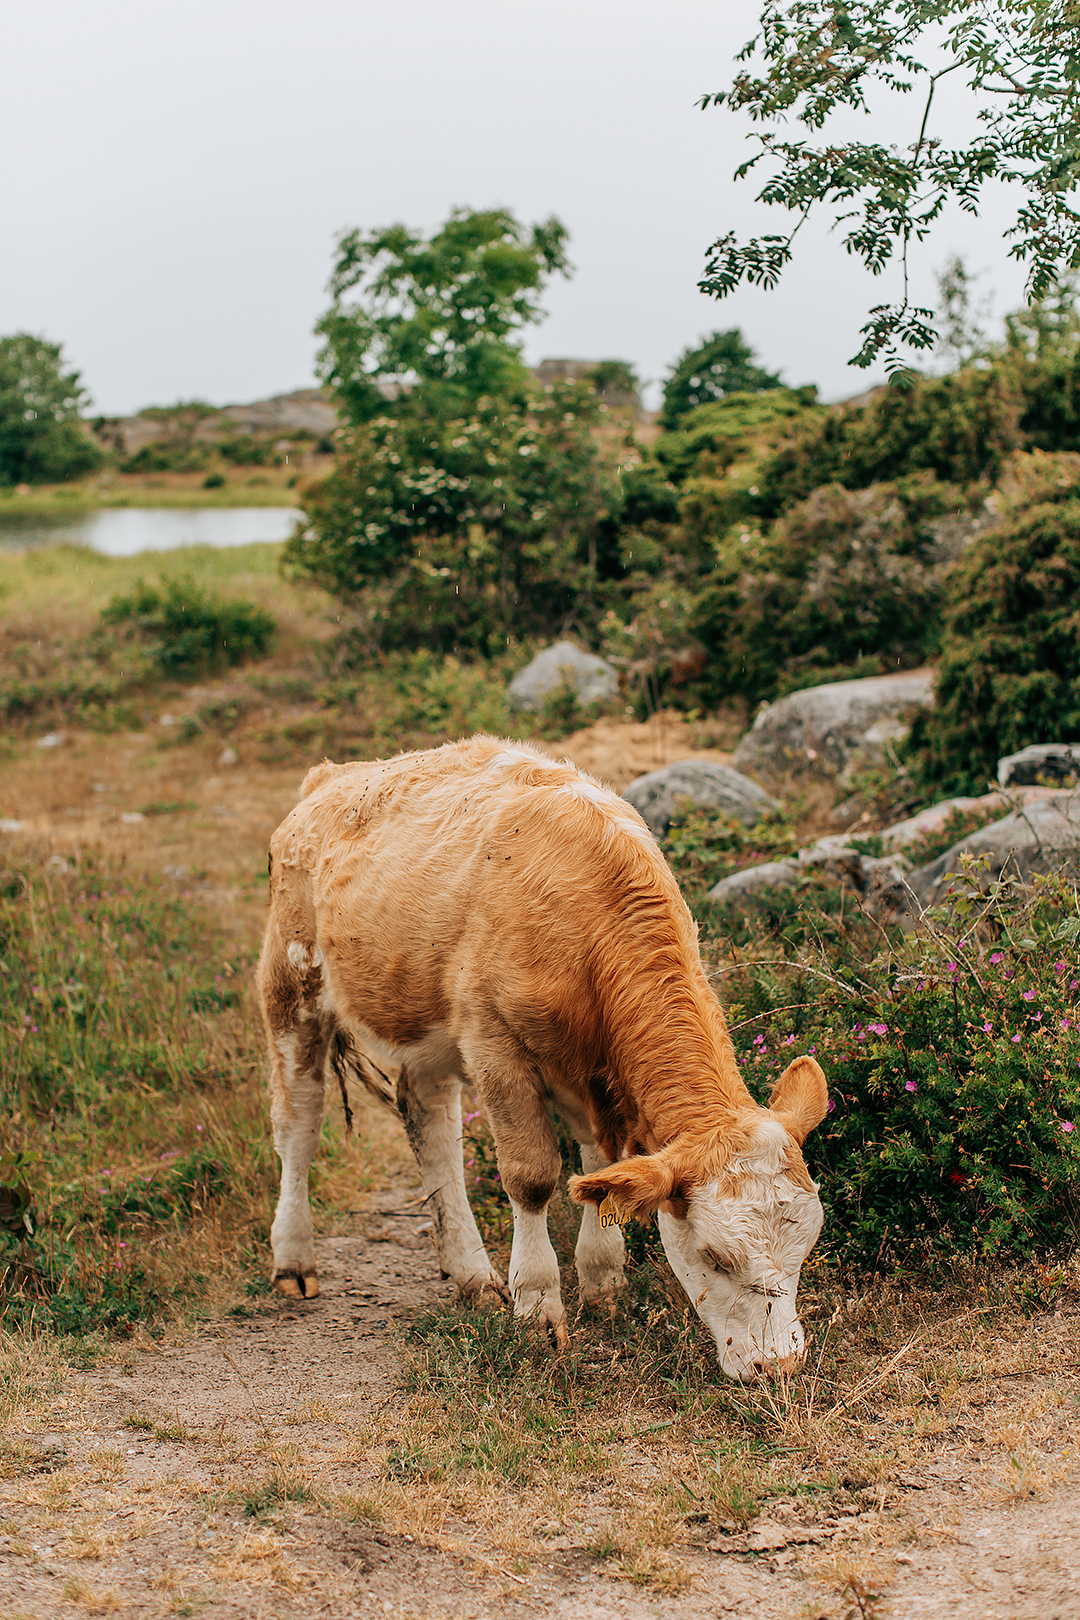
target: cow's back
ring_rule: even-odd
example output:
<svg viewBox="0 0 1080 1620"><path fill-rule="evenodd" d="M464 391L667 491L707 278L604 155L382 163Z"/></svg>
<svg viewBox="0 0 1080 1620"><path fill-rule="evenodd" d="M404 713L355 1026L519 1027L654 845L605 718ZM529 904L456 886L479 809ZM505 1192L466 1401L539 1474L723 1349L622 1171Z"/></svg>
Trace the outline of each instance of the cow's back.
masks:
<svg viewBox="0 0 1080 1620"><path fill-rule="evenodd" d="M385 762L316 767L304 783L305 796L279 830L272 845L275 900L298 911L294 896L303 890L304 905L338 1014L395 1046L408 1045L437 1025L452 1028L477 1009L515 1031L542 1059L571 1059L562 1049L570 1023L578 1047L598 1025L596 955L618 949L614 921L631 922L635 901L661 905L692 944L692 926L673 880L642 821L630 807L571 766L557 764L528 746L481 737ZM573 1067L599 1059L599 1053L579 1051Z"/></svg>

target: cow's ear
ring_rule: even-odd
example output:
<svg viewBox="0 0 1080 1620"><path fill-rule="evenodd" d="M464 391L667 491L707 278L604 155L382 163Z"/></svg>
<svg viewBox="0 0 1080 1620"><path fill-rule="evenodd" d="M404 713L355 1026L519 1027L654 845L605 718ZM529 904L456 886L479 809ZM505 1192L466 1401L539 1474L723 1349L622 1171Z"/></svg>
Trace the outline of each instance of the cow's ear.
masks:
<svg viewBox="0 0 1080 1620"><path fill-rule="evenodd" d="M778 1080L770 1098L770 1108L779 1118L792 1137L800 1146L812 1129L820 1123L828 1109L827 1084L822 1069L812 1057L799 1057L792 1062Z"/></svg>
<svg viewBox="0 0 1080 1620"><path fill-rule="evenodd" d="M569 1184L570 1195L578 1202L600 1205L610 1194L620 1215L626 1217L643 1218L652 1214L672 1197L678 1180L676 1167L664 1153L634 1157L589 1174L570 1177Z"/></svg>

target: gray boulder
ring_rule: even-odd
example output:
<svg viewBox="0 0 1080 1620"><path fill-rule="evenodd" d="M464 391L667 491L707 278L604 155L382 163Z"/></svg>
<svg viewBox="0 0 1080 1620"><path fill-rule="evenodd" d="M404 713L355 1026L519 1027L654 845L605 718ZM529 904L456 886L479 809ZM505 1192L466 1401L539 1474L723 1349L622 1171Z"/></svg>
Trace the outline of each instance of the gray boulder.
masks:
<svg viewBox="0 0 1080 1620"><path fill-rule="evenodd" d="M907 881L914 901L923 909L945 902L949 887L945 874L957 871L961 855L986 856L988 865L980 880L987 885L1005 875L1026 880L1036 874L1053 872L1063 867L1080 869L1080 791L1060 790L1028 803L1022 809L971 834L957 843L934 862L910 874Z"/></svg>
<svg viewBox="0 0 1080 1620"><path fill-rule="evenodd" d="M792 887L813 873L822 873L832 881L854 892L874 916L892 918L906 906L907 863L902 856L872 857L862 854L839 837L825 837L794 857L749 868L721 880L709 892L709 898L726 903L737 903L764 889Z"/></svg>
<svg viewBox="0 0 1080 1620"><path fill-rule="evenodd" d="M889 742L903 735L915 714L932 706L934 676L924 672L861 679L818 686L795 692L762 710L732 756L735 767L773 780L793 774L809 774L829 778L849 778L855 766L883 763Z"/></svg>
<svg viewBox="0 0 1080 1620"><path fill-rule="evenodd" d="M1040 779L1074 783L1080 778L1080 742L1029 745L1019 752L999 760L997 769L998 781L1003 788L1037 783Z"/></svg>
<svg viewBox="0 0 1080 1620"><path fill-rule="evenodd" d="M681 801L689 800L698 808L717 809L751 827L767 810L779 808L778 803L757 784L730 767L712 761L688 759L637 777L621 794L639 813L656 836L666 834Z"/></svg>
<svg viewBox="0 0 1080 1620"><path fill-rule="evenodd" d="M618 676L616 670L602 658L584 652L571 642L563 641L546 648L513 677L508 689L508 700L511 707L531 711L541 708L546 697L558 690L564 681L574 689L578 703L584 706L612 698L618 692Z"/></svg>

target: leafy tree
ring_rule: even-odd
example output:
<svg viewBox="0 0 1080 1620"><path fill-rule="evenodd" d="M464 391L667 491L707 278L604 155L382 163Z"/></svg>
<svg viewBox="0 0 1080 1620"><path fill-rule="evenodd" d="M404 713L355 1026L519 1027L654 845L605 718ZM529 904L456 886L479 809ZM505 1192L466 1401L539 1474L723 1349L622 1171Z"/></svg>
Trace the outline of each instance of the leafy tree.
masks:
<svg viewBox="0 0 1080 1620"><path fill-rule="evenodd" d="M702 405L719 401L736 392L758 392L783 386L779 375L766 371L756 363L754 352L744 339L739 328L714 333L694 348L688 348L680 355L664 388L660 425L669 430L676 429L689 412Z"/></svg>
<svg viewBox="0 0 1080 1620"><path fill-rule="evenodd" d="M558 383L548 390L536 390L519 409L492 397L481 398L467 416L451 417L406 409L345 430L336 472L308 494L304 524L285 547L284 565L292 574L309 577L356 610L370 646L495 649L509 635L548 634L574 624L585 629L597 605L599 524L614 499L592 430L598 420L599 400L585 383Z"/></svg>
<svg viewBox="0 0 1080 1620"><path fill-rule="evenodd" d="M380 379L421 398L424 410L459 416L483 396L524 397L528 377L514 333L541 317L537 296L548 277L568 272L566 228L554 217L527 228L505 210L473 212L458 210L429 238L400 224L368 233L353 229L340 237L330 285L334 303L315 329L325 341L318 357L321 375L334 391L345 414L356 424L387 413L389 390L380 389Z"/></svg>
<svg viewBox="0 0 1080 1620"><path fill-rule="evenodd" d="M881 90L915 96L910 143L904 148L838 137L813 140L783 138L776 128L754 134L758 149L735 172L740 179L764 164L772 167L758 198L796 216L792 228L740 244L731 232L712 244L700 289L721 298L745 281L772 288L792 257L794 237L813 208L824 204L844 227L844 247L878 275L898 256L903 279L900 301L871 308L853 364L865 368L882 359L889 374L905 380L910 373L902 351L930 350L936 341L932 311L911 302L908 284L908 248L926 238L948 201L976 214L987 183L1018 187L1022 199L1008 234L1011 255L1028 265L1028 295L1041 298L1063 272L1080 267L1080 215L1070 201L1080 175L1080 63L1077 0L852 0L765 0L759 31L739 55L746 65L729 89L702 98L701 107L725 105L762 124L797 123L816 134L836 115L877 110ZM979 132L966 147L950 148L934 133L935 93L963 81L979 100Z"/></svg>
<svg viewBox="0 0 1080 1620"><path fill-rule="evenodd" d="M991 297L987 296L976 304L973 297L973 288L978 277L969 271L961 254L952 254L935 277L938 291L938 335L937 352L955 369L960 369L977 359L987 357L988 335L983 324L989 313Z"/></svg>
<svg viewBox="0 0 1080 1620"><path fill-rule="evenodd" d="M83 430L79 415L87 399L78 372L63 370L61 347L24 332L0 339L0 482L58 482L82 476L101 464L101 451Z"/></svg>

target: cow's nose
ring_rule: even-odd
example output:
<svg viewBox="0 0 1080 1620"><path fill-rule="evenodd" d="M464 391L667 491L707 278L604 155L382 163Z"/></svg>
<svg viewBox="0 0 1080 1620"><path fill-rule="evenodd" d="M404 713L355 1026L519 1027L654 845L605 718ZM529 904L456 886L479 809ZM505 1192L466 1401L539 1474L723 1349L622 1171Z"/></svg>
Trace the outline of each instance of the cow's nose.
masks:
<svg viewBox="0 0 1080 1620"><path fill-rule="evenodd" d="M780 1377L796 1372L803 1364L806 1352L805 1345L801 1345L787 1355L755 1358L751 1370L751 1376L755 1378L764 1377Z"/></svg>

